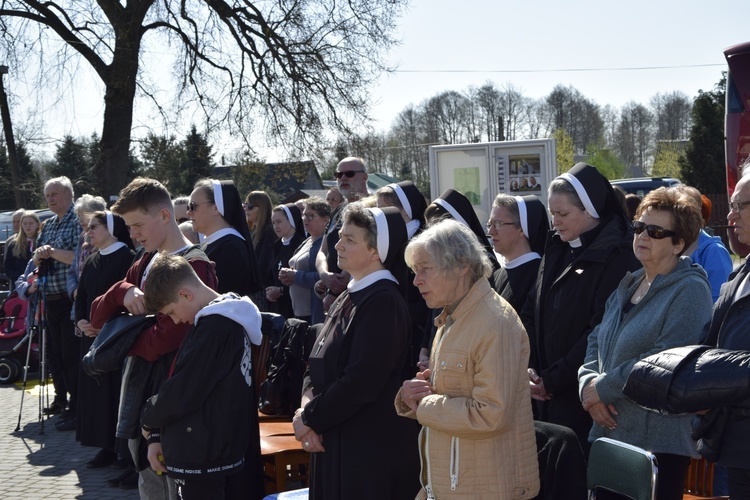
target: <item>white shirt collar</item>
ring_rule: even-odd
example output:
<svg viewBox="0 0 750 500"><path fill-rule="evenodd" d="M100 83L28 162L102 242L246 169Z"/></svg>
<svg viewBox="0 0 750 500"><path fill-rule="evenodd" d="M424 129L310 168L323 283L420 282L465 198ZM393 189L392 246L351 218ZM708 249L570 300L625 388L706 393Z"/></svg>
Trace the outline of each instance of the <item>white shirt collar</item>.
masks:
<svg viewBox="0 0 750 500"><path fill-rule="evenodd" d="M244 239L240 233L232 227L228 228L223 228L216 231L210 235L205 236L204 243L209 244L227 235L234 235L240 238L244 241Z"/></svg>
<svg viewBox="0 0 750 500"><path fill-rule="evenodd" d="M411 239L415 234L420 227L421 224L419 220L415 219L414 219L406 223L406 227L408 236L408 239Z"/></svg>
<svg viewBox="0 0 750 500"><path fill-rule="evenodd" d="M103 249L102 249L98 252L102 255L107 255L113 253L122 247L124 247L127 245L125 243L118 241L116 241L116 242Z"/></svg>
<svg viewBox="0 0 750 500"><path fill-rule="evenodd" d="M380 280L386 279L394 282L398 284L397 280L389 270L383 269L384 270L379 270L369 274L363 278L359 280L352 279L348 284L347 287L350 292L354 292L362 290Z"/></svg>
<svg viewBox="0 0 750 500"><path fill-rule="evenodd" d="M541 257L538 253L534 252L529 252L518 257L510 261L506 261L504 265L505 269L510 269L521 266L526 263L537 259L541 259Z"/></svg>

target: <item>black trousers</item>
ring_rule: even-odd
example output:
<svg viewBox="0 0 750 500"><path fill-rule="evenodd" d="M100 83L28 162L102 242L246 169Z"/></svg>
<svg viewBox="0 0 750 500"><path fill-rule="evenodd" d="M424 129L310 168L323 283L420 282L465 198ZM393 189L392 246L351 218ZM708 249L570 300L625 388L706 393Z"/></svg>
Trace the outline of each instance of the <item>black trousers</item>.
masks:
<svg viewBox="0 0 750 500"><path fill-rule="evenodd" d="M750 469L744 469L727 467L728 485L730 500L750 500Z"/></svg>
<svg viewBox="0 0 750 500"><path fill-rule="evenodd" d="M73 322L70 318L72 306L72 301L67 296L52 300L47 299L47 327L50 356L59 367L61 372L63 387L59 388L56 378L55 381L56 398L59 402L63 398L66 391L70 394L69 406L72 411L76 411L78 390L78 374L81 361L80 348L80 338L76 336ZM56 377L53 371L53 377Z"/></svg>

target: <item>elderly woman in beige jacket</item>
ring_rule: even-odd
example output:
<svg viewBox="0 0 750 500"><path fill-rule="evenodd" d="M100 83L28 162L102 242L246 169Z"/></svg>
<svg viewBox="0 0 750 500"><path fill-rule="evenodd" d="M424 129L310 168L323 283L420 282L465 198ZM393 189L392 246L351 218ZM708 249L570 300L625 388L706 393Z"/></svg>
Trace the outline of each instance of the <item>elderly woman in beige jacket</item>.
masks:
<svg viewBox="0 0 750 500"><path fill-rule="evenodd" d="M431 350L430 367L404 383L395 400L397 412L404 417L416 418L423 426L419 440L422 462L420 498L493 499L525 499L534 497L539 489L538 466L527 371L530 345L525 331L514 309L492 289L487 279L492 269L485 252L469 230L455 221L445 220L433 226L412 240L406 248L405 259L416 275L414 282L430 308L444 308L436 321L438 328Z"/></svg>

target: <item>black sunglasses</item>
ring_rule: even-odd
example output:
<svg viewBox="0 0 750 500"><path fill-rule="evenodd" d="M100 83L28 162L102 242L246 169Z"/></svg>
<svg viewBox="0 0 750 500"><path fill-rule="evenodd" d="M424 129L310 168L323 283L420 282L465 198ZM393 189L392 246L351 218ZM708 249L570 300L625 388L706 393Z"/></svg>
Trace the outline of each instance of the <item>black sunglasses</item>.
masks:
<svg viewBox="0 0 750 500"><path fill-rule="evenodd" d="M348 178L352 178L355 174L364 172L364 170L349 170L351 171L346 171L342 172L336 171L333 176L337 179L341 179L344 175Z"/></svg>
<svg viewBox="0 0 750 500"><path fill-rule="evenodd" d="M187 204L187 207L188 211L195 212L198 205L213 203L209 201L205 202L199 202L197 203L192 201Z"/></svg>
<svg viewBox="0 0 750 500"><path fill-rule="evenodd" d="M254 207L254 205L249 203L243 203L242 205L243 209L247 210L248 211L252 210Z"/></svg>
<svg viewBox="0 0 750 500"><path fill-rule="evenodd" d="M641 221L633 221L632 226L634 231L636 235L639 235L645 231L646 231L649 237L653 239L663 239L672 236L676 236L676 232L669 230L657 225L648 225Z"/></svg>

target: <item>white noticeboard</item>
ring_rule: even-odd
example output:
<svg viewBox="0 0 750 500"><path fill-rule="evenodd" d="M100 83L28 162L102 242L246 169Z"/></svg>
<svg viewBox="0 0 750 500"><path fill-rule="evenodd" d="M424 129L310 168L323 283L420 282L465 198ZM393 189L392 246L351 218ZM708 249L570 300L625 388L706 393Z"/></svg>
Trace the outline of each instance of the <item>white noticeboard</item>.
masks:
<svg viewBox="0 0 750 500"><path fill-rule="evenodd" d="M429 147L431 199L435 199L446 190L452 188L464 194L471 202L481 222L489 219L492 203L497 194L521 195L536 194L546 206L546 194L548 185L557 175L555 144L554 139L538 139L534 140L435 146Z"/></svg>

